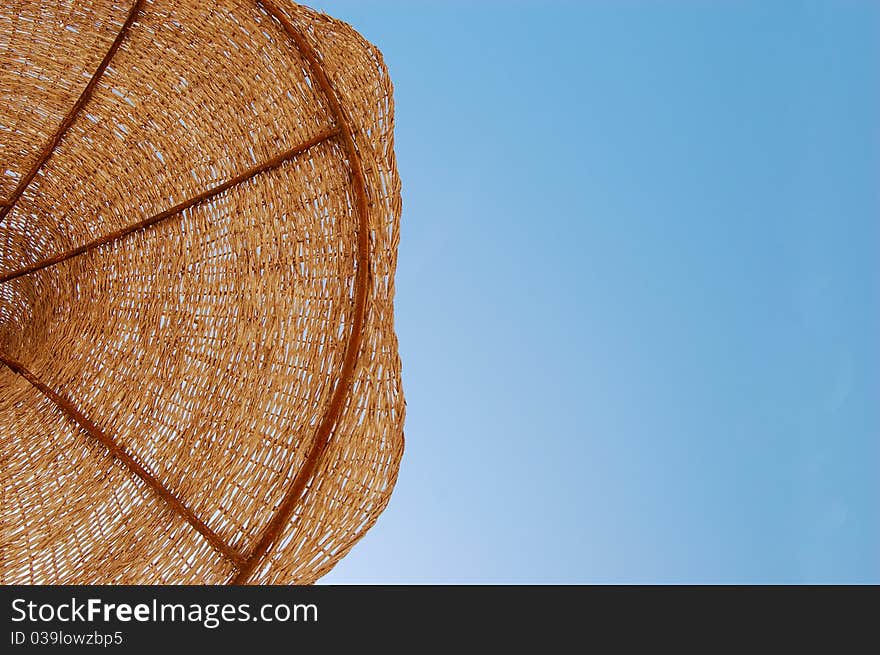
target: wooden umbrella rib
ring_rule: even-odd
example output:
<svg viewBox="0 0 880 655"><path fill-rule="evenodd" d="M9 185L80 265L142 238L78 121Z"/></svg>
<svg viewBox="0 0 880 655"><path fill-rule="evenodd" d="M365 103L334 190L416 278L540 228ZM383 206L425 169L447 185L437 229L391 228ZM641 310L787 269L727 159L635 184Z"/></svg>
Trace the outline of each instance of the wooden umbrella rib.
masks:
<svg viewBox="0 0 880 655"><path fill-rule="evenodd" d="M83 245L4 274L0 275L0 283L10 281L20 277L55 265L153 226L172 217L177 216L182 212L208 200L264 172L278 167L287 161L313 147L338 135L340 131L336 126L323 131L310 139L258 165L247 170L225 182L146 219L137 222L93 240Z"/></svg>
<svg viewBox="0 0 880 655"><path fill-rule="evenodd" d="M10 197L0 202L0 222L2 222L18 201L21 196L42 167L48 160L67 131L90 98L97 84L128 33L131 26L136 19L144 4L144 0L135 0L130 9L126 19L115 39L72 108L67 113L56 131L45 145L28 171L20 180L13 191Z"/></svg>
<svg viewBox="0 0 880 655"><path fill-rule="evenodd" d="M135 460L125 449L87 417L67 398L42 382L22 364L10 358L4 353L0 352L0 362L28 382L48 399L67 417L74 422L90 436L105 447L109 453L132 473L143 481L154 492L177 514L184 519L205 538L208 543L236 566L240 567L245 560L244 556L228 544L208 526L172 492L166 487L149 471Z"/></svg>
<svg viewBox="0 0 880 655"><path fill-rule="evenodd" d="M277 20L306 62L313 78L325 97L340 133L340 138L347 155L351 172L351 181L356 198L357 226L357 248L354 305L350 335L344 351L343 362L327 409L316 430L305 462L294 478L275 513L236 575L230 580L230 584L246 584L250 576L274 543L289 520L301 499L321 460L345 403L353 379L360 350L366 321L370 255L369 232L369 205L365 175L361 158L354 140L352 127L333 86L314 48L271 0L258 0L258 4Z"/></svg>

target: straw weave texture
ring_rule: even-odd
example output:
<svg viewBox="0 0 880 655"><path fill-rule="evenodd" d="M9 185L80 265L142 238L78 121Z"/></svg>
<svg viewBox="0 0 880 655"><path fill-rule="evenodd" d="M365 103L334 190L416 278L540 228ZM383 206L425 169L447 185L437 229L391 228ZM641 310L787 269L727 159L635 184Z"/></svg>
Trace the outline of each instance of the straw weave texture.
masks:
<svg viewBox="0 0 880 655"><path fill-rule="evenodd" d="M0 583L129 584L311 583L330 569L374 523L390 498L403 449L404 408L392 308L400 210L400 187L393 150L392 87L379 52L345 23L283 0L5 0L0 7L0 392L0 517Z"/></svg>

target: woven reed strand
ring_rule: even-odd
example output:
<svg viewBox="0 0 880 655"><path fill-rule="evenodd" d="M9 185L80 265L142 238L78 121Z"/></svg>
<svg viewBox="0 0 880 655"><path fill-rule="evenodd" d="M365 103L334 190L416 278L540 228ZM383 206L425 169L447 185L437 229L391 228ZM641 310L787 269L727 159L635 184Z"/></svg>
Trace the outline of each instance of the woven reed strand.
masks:
<svg viewBox="0 0 880 655"><path fill-rule="evenodd" d="M0 422L3 498L0 537L0 583L309 583L330 569L371 526L389 501L403 449L403 406L392 303L401 198L393 149L391 86L379 53L345 24L292 3L225 0L211 5L190 0L69 3L47 9L34 1L0 8L0 30L10 36L10 64L2 71L0 198L0 364Z"/></svg>

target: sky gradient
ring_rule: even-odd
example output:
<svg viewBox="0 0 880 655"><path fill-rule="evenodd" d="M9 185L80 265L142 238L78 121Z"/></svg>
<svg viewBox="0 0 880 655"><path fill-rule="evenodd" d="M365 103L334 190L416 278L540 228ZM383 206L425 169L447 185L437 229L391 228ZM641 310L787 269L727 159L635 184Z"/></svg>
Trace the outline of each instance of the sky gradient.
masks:
<svg viewBox="0 0 880 655"><path fill-rule="evenodd" d="M406 450L393 500L374 528L322 583L880 583L880 348L880 122L880 4L869 2L399 2L322 0L311 5L346 21L381 48L396 88L396 144L404 201L395 313L407 399Z"/></svg>

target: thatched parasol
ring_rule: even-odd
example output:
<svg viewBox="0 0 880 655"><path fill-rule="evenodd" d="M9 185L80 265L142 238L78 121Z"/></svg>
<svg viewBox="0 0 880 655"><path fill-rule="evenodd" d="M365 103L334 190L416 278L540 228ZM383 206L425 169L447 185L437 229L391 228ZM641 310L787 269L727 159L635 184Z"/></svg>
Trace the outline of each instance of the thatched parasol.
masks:
<svg viewBox="0 0 880 655"><path fill-rule="evenodd" d="M372 525L389 500L403 448L403 402L392 306L401 192L394 162L392 89L380 53L346 24L289 2L242 0L13 0L0 6L0 471L2 486L0 583L310 583L329 570Z"/></svg>

